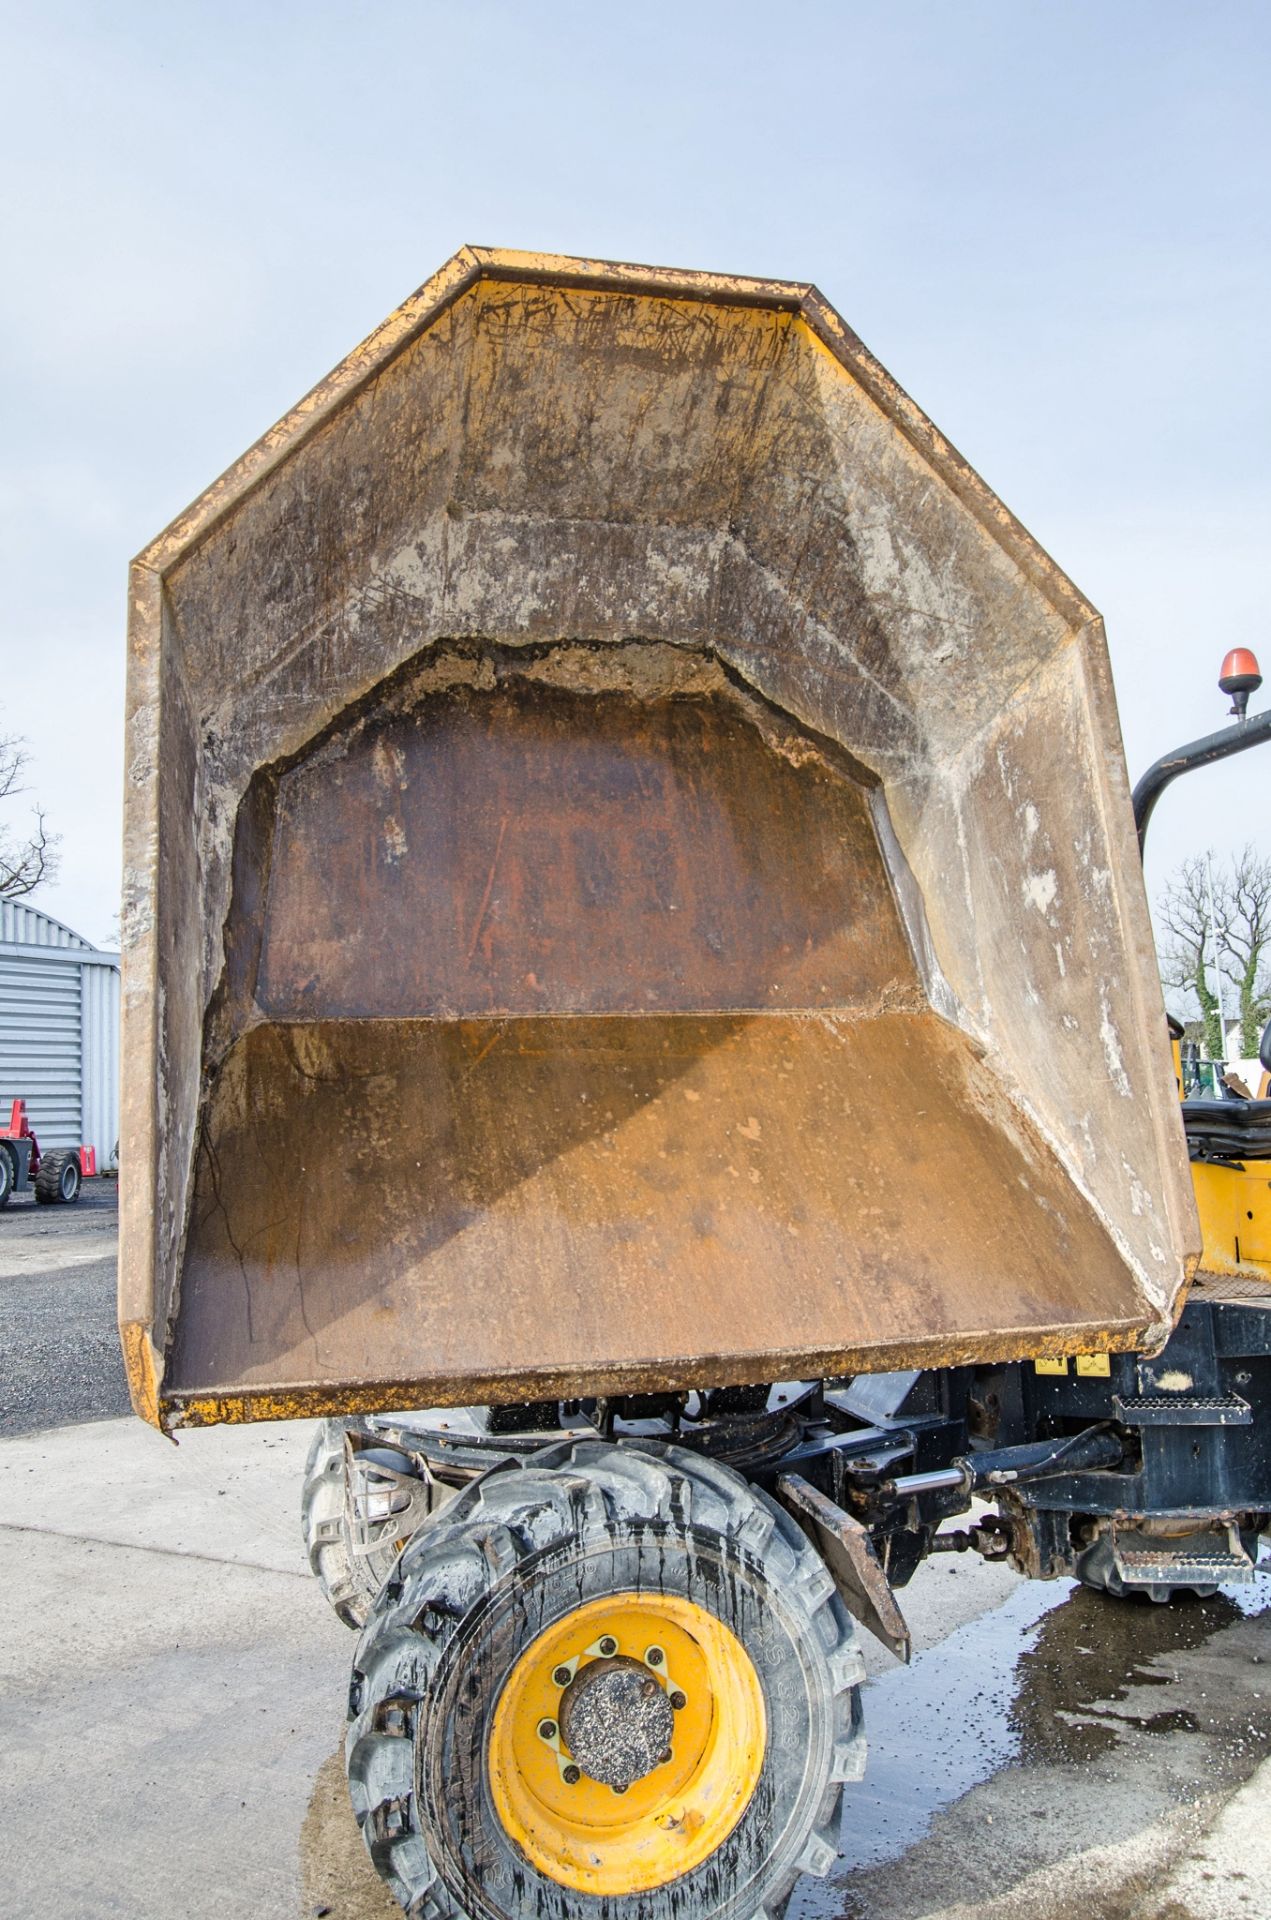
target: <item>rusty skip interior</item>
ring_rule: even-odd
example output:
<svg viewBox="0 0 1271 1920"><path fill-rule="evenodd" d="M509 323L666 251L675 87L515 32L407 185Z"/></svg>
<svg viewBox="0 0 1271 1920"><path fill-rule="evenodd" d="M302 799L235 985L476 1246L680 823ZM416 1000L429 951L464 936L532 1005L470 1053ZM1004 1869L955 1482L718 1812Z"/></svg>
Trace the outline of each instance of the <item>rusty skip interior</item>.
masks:
<svg viewBox="0 0 1271 1920"><path fill-rule="evenodd" d="M957 1319L957 1297L936 1276L984 1269L986 1214L1009 1277L1002 1310L1060 1310L1098 1319L1120 1277L1093 1219L1083 1221L1027 1119L977 1086L983 1050L933 1011L915 961L930 938L907 938L874 820L878 784L833 745L799 733L706 657L641 643L604 652L561 646L522 655L449 650L327 730L311 752L258 774L239 814L224 984L209 1018L208 1084L172 1388L303 1366L315 1379L337 1366L372 1380L390 1365L507 1393L497 1356L514 1342L557 1382L682 1368L659 1344L658 1321L693 1299L694 1379L715 1380L732 1343L808 1357L822 1351L825 1275L853 1321L900 1342ZM488 1358L472 1360L480 1322L492 1323ZM1122 1317L1137 1303L1121 1282Z"/></svg>
<svg viewBox="0 0 1271 1920"><path fill-rule="evenodd" d="M949 453L927 445L789 312L641 292L500 284L492 271L445 307L433 353L425 330L302 435L188 543L139 563L130 691L134 743L131 1022L148 1041L159 1105L148 1104L140 1053L129 1070L153 1213L126 1212L121 1320L134 1330L134 1396L168 1422L739 1382L1132 1342L1164 1327L1186 1264L1188 1219L1161 1050L1145 1032L1147 933L1097 618Z"/></svg>

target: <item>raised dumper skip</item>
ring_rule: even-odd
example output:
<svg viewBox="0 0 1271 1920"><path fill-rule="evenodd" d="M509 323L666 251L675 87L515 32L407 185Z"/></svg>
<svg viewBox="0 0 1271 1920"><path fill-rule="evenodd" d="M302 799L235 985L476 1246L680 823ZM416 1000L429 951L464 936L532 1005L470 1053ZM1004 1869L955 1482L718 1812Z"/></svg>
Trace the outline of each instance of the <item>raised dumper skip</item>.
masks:
<svg viewBox="0 0 1271 1920"><path fill-rule="evenodd" d="M125 1142L120 1322L135 1407L157 1426L323 1413L304 1494L310 1554L342 1616L362 1628L350 1695L350 1791L372 1859L411 1913L507 1920L517 1913L777 1917L798 1875L829 1867L841 1784L864 1764L854 1615L904 1651L897 1588L976 1489L1000 1489L1001 1516L974 1543L1044 1573L1079 1567L1110 1586L1164 1541L1241 1566L1267 1496L1156 1530L1135 1506L1168 1419L1140 1411L1200 1244L1099 618L811 287L465 248L143 554L132 570L124 984Z"/></svg>

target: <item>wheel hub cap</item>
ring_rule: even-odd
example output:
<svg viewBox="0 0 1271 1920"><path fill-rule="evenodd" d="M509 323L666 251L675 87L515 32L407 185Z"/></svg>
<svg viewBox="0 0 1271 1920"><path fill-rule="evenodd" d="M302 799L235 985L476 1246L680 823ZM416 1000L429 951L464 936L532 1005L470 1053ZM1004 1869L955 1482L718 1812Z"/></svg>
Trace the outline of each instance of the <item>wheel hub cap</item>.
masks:
<svg viewBox="0 0 1271 1920"><path fill-rule="evenodd" d="M671 1748L675 1715L666 1692L639 1661L624 1657L592 1660L582 1667L560 1699L560 1733L570 1753L587 1776L622 1792L665 1762Z"/></svg>
<svg viewBox="0 0 1271 1920"><path fill-rule="evenodd" d="M546 1626L522 1651L507 1675L494 1709L486 1757L495 1816L534 1868L563 1887L604 1898L666 1886L703 1863L725 1842L747 1809L764 1765L766 1718L760 1679L743 1643L716 1616L681 1595L622 1591L586 1602Z"/></svg>

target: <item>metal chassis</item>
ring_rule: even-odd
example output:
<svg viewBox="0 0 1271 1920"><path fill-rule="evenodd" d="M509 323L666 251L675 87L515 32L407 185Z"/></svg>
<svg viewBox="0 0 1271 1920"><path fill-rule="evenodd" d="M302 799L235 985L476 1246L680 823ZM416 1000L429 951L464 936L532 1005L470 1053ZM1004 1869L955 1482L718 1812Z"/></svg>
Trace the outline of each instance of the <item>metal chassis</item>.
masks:
<svg viewBox="0 0 1271 1920"><path fill-rule="evenodd" d="M0 1149L7 1152L13 1165L12 1193L23 1193L29 1191L32 1175L38 1168L38 1157L34 1137L29 1134L21 1136L0 1134Z"/></svg>
<svg viewBox="0 0 1271 1920"><path fill-rule="evenodd" d="M895 1597L930 1552L973 1549L1040 1579L1078 1574L1082 1556L1108 1530L1140 1528L1161 1540L1153 1571L1168 1586L1175 1538L1176 1584L1187 1585L1197 1535L1212 1540L1220 1578L1248 1576L1253 1563L1238 1545L1263 1529L1271 1512L1271 1289L1240 1282L1194 1292L1167 1347L1158 1356L1094 1356L1049 1374L1032 1362L863 1376L770 1390L763 1406L737 1407L738 1394L658 1396L656 1400L560 1403L551 1421L547 1407L489 1409L479 1430L441 1413L378 1417L355 1423L350 1433L354 1510L384 1475L457 1483L570 1434L685 1446L723 1460L786 1505L818 1544L853 1614L902 1658L908 1657L908 1632ZM940 1531L975 1504L995 1506L966 1531Z"/></svg>

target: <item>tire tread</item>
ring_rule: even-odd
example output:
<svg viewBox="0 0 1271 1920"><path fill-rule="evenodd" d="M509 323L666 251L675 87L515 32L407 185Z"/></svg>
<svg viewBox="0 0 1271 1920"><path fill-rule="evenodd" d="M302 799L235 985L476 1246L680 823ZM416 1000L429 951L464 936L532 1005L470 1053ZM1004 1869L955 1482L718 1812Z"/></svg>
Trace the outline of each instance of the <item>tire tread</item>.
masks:
<svg viewBox="0 0 1271 1920"><path fill-rule="evenodd" d="M429 1858L420 1830L389 1834L396 1817L376 1810L406 1805L416 1786L413 1742L375 1731L375 1713L387 1696L408 1687L426 1699L452 1626L526 1557L577 1536L587 1522L613 1529L672 1523L717 1533L761 1566L768 1581L800 1605L806 1634L824 1652L833 1692L832 1752L826 1785L796 1864L743 1920L780 1920L800 1873L825 1874L835 1857L842 1786L863 1772L864 1737L858 1690L865 1669L854 1626L816 1549L784 1508L726 1468L675 1446L573 1441L558 1442L529 1457L504 1462L474 1482L418 1528L371 1608L358 1646L346 1750L351 1796L369 1853L403 1908L421 1920L467 1920ZM651 1920L664 1908L656 1896L646 1904ZM679 1907L668 1897L667 1914Z"/></svg>

